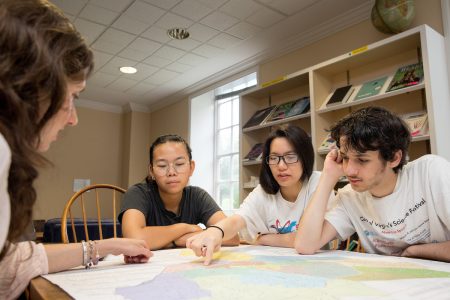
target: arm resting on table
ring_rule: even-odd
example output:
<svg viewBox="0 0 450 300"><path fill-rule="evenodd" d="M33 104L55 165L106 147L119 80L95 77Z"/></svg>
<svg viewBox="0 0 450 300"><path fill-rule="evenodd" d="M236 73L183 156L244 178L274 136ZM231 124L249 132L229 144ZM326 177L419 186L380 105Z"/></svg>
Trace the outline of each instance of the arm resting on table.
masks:
<svg viewBox="0 0 450 300"><path fill-rule="evenodd" d="M197 232L203 230L198 226L185 223L181 223L165 226L146 226L146 223L144 214L138 210L134 209L129 209L123 214L122 223L122 232L124 237L131 238L141 239L146 241L151 250L155 250L168 247L172 247L172 242L175 241L184 235L190 233Z"/></svg>
<svg viewBox="0 0 450 300"><path fill-rule="evenodd" d="M407 257L420 258L434 260L446 262L450 262L450 241L445 242L425 244L412 245L405 249L401 255Z"/></svg>

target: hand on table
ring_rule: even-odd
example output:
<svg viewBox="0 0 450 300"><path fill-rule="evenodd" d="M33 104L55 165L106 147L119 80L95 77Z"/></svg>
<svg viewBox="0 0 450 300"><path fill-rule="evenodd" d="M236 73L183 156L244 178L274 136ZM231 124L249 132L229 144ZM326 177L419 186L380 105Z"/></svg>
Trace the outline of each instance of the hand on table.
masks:
<svg viewBox="0 0 450 300"><path fill-rule="evenodd" d="M222 235L221 231L215 228L210 228L203 231L203 232L189 238L186 243L186 248L190 248L194 252L196 256L201 257L205 257L204 264L209 265L213 257L213 253L219 250L221 246L222 240Z"/></svg>
<svg viewBox="0 0 450 300"><path fill-rule="evenodd" d="M109 254L118 255L123 254L125 263L143 263L148 261L153 254L149 249L147 244L144 240L121 238L111 238L113 239L99 240L99 248L103 246L104 248L102 252L105 252L105 254Z"/></svg>

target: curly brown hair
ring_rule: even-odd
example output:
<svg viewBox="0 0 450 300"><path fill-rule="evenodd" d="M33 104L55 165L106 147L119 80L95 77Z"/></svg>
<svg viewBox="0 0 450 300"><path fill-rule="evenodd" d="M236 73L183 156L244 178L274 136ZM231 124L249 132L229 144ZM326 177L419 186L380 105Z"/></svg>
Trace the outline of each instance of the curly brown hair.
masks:
<svg viewBox="0 0 450 300"><path fill-rule="evenodd" d="M331 136L336 142L337 147L341 148L341 137L345 137L347 142L345 147L353 149L361 153L368 151L378 151L382 160L386 162L393 160L398 150L402 151L402 156L398 165L393 169L396 174L407 163L408 150L411 140L411 135L407 124L398 116L386 109L381 107L367 107L356 111L338 121L331 129Z"/></svg>
<svg viewBox="0 0 450 300"><path fill-rule="evenodd" d="M46 123L60 110L65 98L68 80L76 82L85 80L93 69L93 55L81 35L57 7L44 0L1 0L0 6L0 131L9 145L12 155L8 179L8 189L11 205L11 219L7 240L12 243L22 234L32 218L32 208L36 199L36 193L33 182L38 175L37 167L47 162L37 151L40 140L40 132ZM11 243L7 243L0 255L2 260Z"/></svg>

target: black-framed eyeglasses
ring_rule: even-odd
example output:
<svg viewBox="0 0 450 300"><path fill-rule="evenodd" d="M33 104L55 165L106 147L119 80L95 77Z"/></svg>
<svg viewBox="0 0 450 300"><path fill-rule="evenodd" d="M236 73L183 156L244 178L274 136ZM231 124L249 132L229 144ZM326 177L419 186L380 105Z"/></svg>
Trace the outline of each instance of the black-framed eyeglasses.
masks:
<svg viewBox="0 0 450 300"><path fill-rule="evenodd" d="M268 165L278 165L281 160L286 164L293 164L298 162L299 160L299 158L297 154L288 154L280 156L278 155L268 155L270 156L266 157L266 161Z"/></svg>

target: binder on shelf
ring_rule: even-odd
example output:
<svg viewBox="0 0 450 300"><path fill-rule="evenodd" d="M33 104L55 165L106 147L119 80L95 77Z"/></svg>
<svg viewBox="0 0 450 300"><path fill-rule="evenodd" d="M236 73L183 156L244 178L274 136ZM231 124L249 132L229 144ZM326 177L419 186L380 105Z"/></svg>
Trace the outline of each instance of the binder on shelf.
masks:
<svg viewBox="0 0 450 300"><path fill-rule="evenodd" d="M413 64L401 67L396 71L386 91L388 92L419 84L423 81L424 76L422 62Z"/></svg>
<svg viewBox="0 0 450 300"><path fill-rule="evenodd" d="M410 130L411 136L414 137L426 135L430 134L429 133L428 119L427 112L423 111L419 111L421 112L417 112L401 115L402 118L408 126Z"/></svg>
<svg viewBox="0 0 450 300"><path fill-rule="evenodd" d="M256 160L261 159L262 155L263 148L264 144L262 143L258 143L254 145L253 146L246 156L243 158L243 162L244 161Z"/></svg>
<svg viewBox="0 0 450 300"><path fill-rule="evenodd" d="M276 107L277 106L269 106L271 107L264 108L257 111L253 114L253 115L246 123L243 127L244 128L246 128L256 126L264 123L265 121L270 115L273 112Z"/></svg>
<svg viewBox="0 0 450 300"><path fill-rule="evenodd" d="M388 77L386 76L384 77L375 79L375 80L370 81L363 83L361 87L357 93L353 101L355 101L368 97L378 95L381 91Z"/></svg>
<svg viewBox="0 0 450 300"><path fill-rule="evenodd" d="M351 84L346 86L340 87L334 90L334 91L329 97L329 98L326 102L326 106L330 106L338 104L344 103L349 99L352 94L354 90L354 88Z"/></svg>

